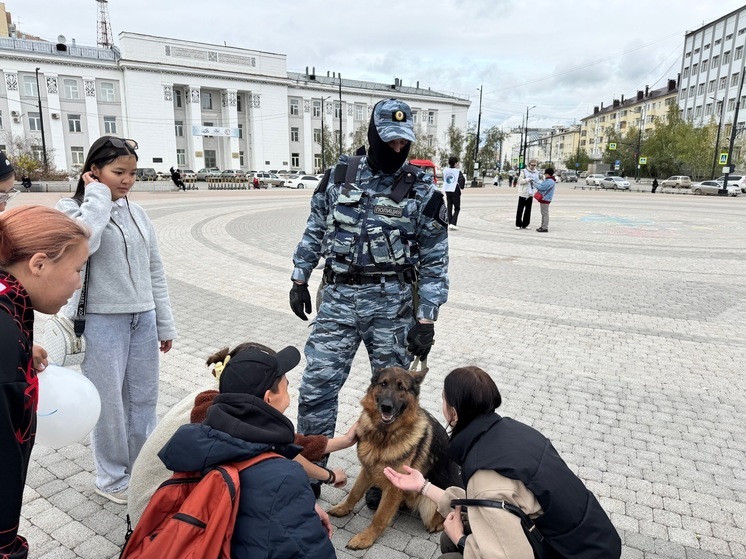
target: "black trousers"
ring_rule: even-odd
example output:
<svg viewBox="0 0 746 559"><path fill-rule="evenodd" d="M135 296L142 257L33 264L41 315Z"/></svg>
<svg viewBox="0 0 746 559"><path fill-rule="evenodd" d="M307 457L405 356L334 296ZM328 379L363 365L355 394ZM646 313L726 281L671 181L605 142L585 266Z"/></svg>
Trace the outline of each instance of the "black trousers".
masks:
<svg viewBox="0 0 746 559"><path fill-rule="evenodd" d="M533 197L523 197L519 196L516 217L516 227L528 227L530 223L532 203L533 201Z"/></svg>
<svg viewBox="0 0 746 559"><path fill-rule="evenodd" d="M461 197L461 192L458 187L454 192L446 192L447 202L448 216L449 224L456 226L461 205L460 201Z"/></svg>

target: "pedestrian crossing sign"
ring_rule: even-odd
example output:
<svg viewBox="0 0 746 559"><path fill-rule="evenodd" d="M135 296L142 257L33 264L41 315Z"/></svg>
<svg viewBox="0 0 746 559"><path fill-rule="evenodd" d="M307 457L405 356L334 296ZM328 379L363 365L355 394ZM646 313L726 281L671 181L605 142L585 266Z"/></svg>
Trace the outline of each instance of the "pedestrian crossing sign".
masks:
<svg viewBox="0 0 746 559"><path fill-rule="evenodd" d="M720 165L727 165L728 161L728 153L720 153L719 162Z"/></svg>
<svg viewBox="0 0 746 559"><path fill-rule="evenodd" d="M615 142L610 142L608 148L611 152L612 151L617 149L617 143Z"/></svg>
<svg viewBox="0 0 746 559"><path fill-rule="evenodd" d="M641 165L645 165L647 162L647 157L640 157L639 160L639 164Z"/></svg>

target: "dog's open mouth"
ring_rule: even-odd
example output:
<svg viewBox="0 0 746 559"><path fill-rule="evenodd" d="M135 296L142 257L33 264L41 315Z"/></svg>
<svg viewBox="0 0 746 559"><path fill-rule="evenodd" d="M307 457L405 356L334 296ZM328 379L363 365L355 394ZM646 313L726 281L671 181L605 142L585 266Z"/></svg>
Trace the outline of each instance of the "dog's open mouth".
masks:
<svg viewBox="0 0 746 559"><path fill-rule="evenodd" d="M387 413L381 412L381 419L384 424L389 424L393 423L396 418L397 414L393 413Z"/></svg>

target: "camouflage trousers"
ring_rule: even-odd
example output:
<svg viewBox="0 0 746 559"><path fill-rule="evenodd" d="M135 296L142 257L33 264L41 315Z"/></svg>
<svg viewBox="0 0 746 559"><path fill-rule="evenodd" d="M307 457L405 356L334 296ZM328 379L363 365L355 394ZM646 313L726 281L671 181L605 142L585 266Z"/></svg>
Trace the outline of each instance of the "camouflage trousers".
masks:
<svg viewBox="0 0 746 559"><path fill-rule="evenodd" d="M371 364L371 371L390 366L409 367L412 357L406 350L406 336L414 321L411 285L394 281L383 284L365 285L332 284L324 286L322 300L311 333L304 349L307 365L301 381L299 398L297 430L302 434L321 434L334 437L338 407L338 395L349 374L353 360L361 341L365 344Z"/></svg>

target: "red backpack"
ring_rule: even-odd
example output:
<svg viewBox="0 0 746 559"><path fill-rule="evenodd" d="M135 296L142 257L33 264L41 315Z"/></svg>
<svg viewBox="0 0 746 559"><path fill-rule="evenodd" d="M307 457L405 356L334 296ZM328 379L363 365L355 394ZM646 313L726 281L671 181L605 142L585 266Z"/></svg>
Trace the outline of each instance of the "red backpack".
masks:
<svg viewBox="0 0 746 559"><path fill-rule="evenodd" d="M212 469L203 476L197 472L176 473L168 480L161 484L152 497L134 531L128 534L120 559L229 559L231 555L231 541L239 505L240 484L239 475L241 471L265 460L273 458L283 458L279 454L267 452L245 461L225 464Z"/></svg>

